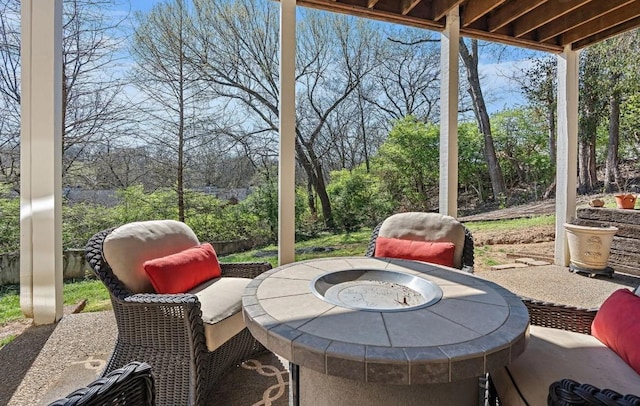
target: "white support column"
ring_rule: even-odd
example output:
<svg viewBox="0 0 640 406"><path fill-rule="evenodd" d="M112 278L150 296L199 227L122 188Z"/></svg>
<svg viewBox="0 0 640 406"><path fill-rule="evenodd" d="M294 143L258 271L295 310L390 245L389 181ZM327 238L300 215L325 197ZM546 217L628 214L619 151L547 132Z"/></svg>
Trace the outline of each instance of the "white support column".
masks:
<svg viewBox="0 0 640 406"><path fill-rule="evenodd" d="M294 262L295 258L295 132L296 125L295 106L295 70L296 48L296 0L280 0L280 75L279 116L280 125L279 170L278 248L278 261L280 265Z"/></svg>
<svg viewBox="0 0 640 406"><path fill-rule="evenodd" d="M441 35L441 103L440 125L439 200L439 213L457 217L458 179L458 106L459 71L459 51L460 29L459 10L456 8L447 15L445 28Z"/></svg>
<svg viewBox="0 0 640 406"><path fill-rule="evenodd" d="M35 324L50 324L60 319L63 313L62 282L61 162L62 154L62 0L21 0L21 56L22 60L21 71L22 100L21 105L21 177L20 297L21 308L26 317L32 317Z"/></svg>
<svg viewBox="0 0 640 406"><path fill-rule="evenodd" d="M564 227L564 223L574 219L576 214L577 143L578 133L578 82L579 78L578 59L579 53L566 47L563 53L558 56L557 75L558 79L557 102L557 151L556 174L556 228L555 251L555 264L563 266L569 266L569 252Z"/></svg>

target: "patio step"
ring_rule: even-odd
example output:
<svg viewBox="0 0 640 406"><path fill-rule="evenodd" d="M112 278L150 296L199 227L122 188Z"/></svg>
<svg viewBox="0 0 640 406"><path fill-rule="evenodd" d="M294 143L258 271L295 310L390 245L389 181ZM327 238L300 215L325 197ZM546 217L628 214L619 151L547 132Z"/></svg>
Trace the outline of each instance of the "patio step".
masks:
<svg viewBox="0 0 640 406"><path fill-rule="evenodd" d="M507 258L517 259L518 258L529 258L542 261L547 261L551 263L553 262L554 258L553 254L538 254L527 252L517 252L515 253L508 253L506 254Z"/></svg>
<svg viewBox="0 0 640 406"><path fill-rule="evenodd" d="M539 266L550 265L550 262L546 261L539 260L532 258L521 257L523 258L516 258L514 263L511 263L491 266L490 270L499 270L519 268L525 268L531 266Z"/></svg>
<svg viewBox="0 0 640 406"><path fill-rule="evenodd" d="M496 265L490 267L491 270L501 270L519 268L524 268L528 267L528 265L523 263L512 263L508 264Z"/></svg>
<svg viewBox="0 0 640 406"><path fill-rule="evenodd" d="M550 265L550 262L533 258L527 258L529 257L525 258L519 258L515 259L516 264L517 263L521 263L526 264L532 266L537 266Z"/></svg>

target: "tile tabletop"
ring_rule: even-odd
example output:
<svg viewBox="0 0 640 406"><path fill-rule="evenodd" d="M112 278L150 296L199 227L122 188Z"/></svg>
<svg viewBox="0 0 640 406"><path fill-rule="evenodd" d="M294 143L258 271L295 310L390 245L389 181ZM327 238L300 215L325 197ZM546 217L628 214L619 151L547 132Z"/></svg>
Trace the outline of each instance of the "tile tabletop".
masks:
<svg viewBox="0 0 640 406"><path fill-rule="evenodd" d="M250 331L265 347L298 365L327 374L361 381L412 385L455 381L481 375L490 370L508 364L524 351L528 337L529 316L526 308L518 297L498 285L459 270L421 262L386 258L342 257L302 261L275 268L254 279L245 290L243 305L245 320ZM427 307L397 311L360 310L337 305L324 300L312 291L313 281L329 272L355 270L383 270L415 276L437 285L442 291L442 298Z"/></svg>

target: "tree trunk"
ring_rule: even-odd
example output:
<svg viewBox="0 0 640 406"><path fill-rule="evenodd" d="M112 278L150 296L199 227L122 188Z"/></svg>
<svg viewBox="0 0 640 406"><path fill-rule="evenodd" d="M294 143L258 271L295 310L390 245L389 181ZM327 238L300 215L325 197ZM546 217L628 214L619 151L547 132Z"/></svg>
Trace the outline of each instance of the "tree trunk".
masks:
<svg viewBox="0 0 640 406"><path fill-rule="evenodd" d="M184 223L185 219L184 186L184 160L185 138L185 80L184 67L185 63L184 56L183 27L182 28L183 18L183 3L180 1L179 6L180 16L178 33L179 37L178 58L179 62L178 95L179 107L178 141L177 186L178 220Z"/></svg>
<svg viewBox="0 0 640 406"><path fill-rule="evenodd" d="M557 152L556 139L556 132L555 111L554 107L547 110L547 117L549 130L548 137L549 146L550 160L552 167L556 167ZM550 107L555 106L554 104L549 104Z"/></svg>
<svg viewBox="0 0 640 406"><path fill-rule="evenodd" d="M465 65L469 84L468 91L472 99L474 112L477 120L479 129L484 138L484 153L488 166L490 179L492 185L494 200L502 196L506 196L506 188L502 172L497 157L491 131L489 115L486 106L481 89L478 68L478 55L477 40L471 40L472 52L470 52L462 38L460 40L460 54Z"/></svg>
<svg viewBox="0 0 640 406"><path fill-rule="evenodd" d="M323 215L323 219L326 227L330 228L334 228L331 205L322 174L320 161L315 156L312 149L308 148L306 150L309 154L305 153L305 149L302 144L300 137L296 137L296 143L295 145L298 161L305 171L310 182L313 186L320 201Z"/></svg>
<svg viewBox="0 0 640 406"><path fill-rule="evenodd" d="M580 139L578 147L578 193L583 194L591 193L593 191L595 184L592 173L595 162L592 151L594 151L593 144L590 137L585 139L584 137Z"/></svg>
<svg viewBox="0 0 640 406"><path fill-rule="evenodd" d="M367 129L365 119L365 109L363 105L364 98L362 94L360 86L358 88L358 99L360 104L359 108L360 118L360 129L362 136L362 142L364 158L365 165L366 169L366 173L370 173L370 163L367 138L366 132L367 134Z"/></svg>
<svg viewBox="0 0 640 406"><path fill-rule="evenodd" d="M578 192L582 194L591 193L594 189L597 180L595 154L596 133L598 126L598 111L597 100L590 95L585 98L583 109L581 113L579 135L579 169L578 167L579 179Z"/></svg>
<svg viewBox="0 0 640 406"><path fill-rule="evenodd" d="M307 196L308 204L310 211L310 213L315 222L316 218L317 220L317 210L315 202L315 195L313 191L313 187L311 179L308 179L307 186Z"/></svg>
<svg viewBox="0 0 640 406"><path fill-rule="evenodd" d="M318 161L317 165L319 173L316 177L316 192L319 198L321 203L323 216L325 224L328 228L333 229L335 225L332 214L332 210L330 201L329 196L326 190L326 186L322 174L321 165Z"/></svg>
<svg viewBox="0 0 640 406"><path fill-rule="evenodd" d="M590 140L589 145L589 177L590 191L594 191L596 187L598 181L597 174L596 147L596 136L595 131Z"/></svg>
<svg viewBox="0 0 640 406"><path fill-rule="evenodd" d="M620 192L623 188L619 181L621 181L618 166L619 133L620 129L620 96L619 92L614 92L610 98L609 136L605 171L604 188L606 192L610 193L615 191L615 189Z"/></svg>

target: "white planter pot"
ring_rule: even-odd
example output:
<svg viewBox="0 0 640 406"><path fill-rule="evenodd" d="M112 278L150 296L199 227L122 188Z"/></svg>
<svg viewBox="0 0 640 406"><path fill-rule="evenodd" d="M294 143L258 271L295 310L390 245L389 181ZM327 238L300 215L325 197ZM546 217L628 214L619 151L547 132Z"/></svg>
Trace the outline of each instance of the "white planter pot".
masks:
<svg viewBox="0 0 640 406"><path fill-rule="evenodd" d="M619 230L615 227L595 227L583 226L566 223L564 225L569 246L570 262L576 267L592 270L604 270L607 266L610 249L614 234Z"/></svg>

